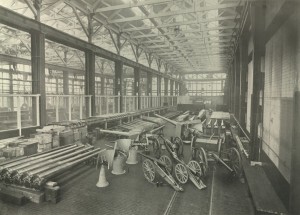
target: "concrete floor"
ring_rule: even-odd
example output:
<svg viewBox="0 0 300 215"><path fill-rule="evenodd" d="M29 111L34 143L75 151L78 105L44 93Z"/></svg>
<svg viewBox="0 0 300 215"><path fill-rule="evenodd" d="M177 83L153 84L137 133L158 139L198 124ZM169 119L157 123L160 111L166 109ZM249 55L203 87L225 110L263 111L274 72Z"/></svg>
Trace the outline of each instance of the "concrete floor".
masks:
<svg viewBox="0 0 300 215"><path fill-rule="evenodd" d="M85 166L78 167L74 174L66 178L59 179L62 189L62 199L58 204L45 203L39 204L29 203L23 206L17 206L6 203L0 202L0 215L13 215L17 214L24 215L55 215L59 214L68 215L106 214L113 215L146 215L163 214L167 208L174 191L171 187L167 185L158 187L147 182L143 175L141 163L128 166L127 173L119 176L112 175L106 168L106 177L110 184L107 188L98 188L95 186L97 182L99 174L99 170L91 167ZM191 182L183 186L185 192L178 193L168 214L177 215L183 214L188 215L200 214L203 215L250 215L254 214L251 200L248 195L246 184L242 184L239 180L231 180L225 168L219 165L215 165L210 168L209 175L204 183L208 186L205 190L197 190Z"/></svg>

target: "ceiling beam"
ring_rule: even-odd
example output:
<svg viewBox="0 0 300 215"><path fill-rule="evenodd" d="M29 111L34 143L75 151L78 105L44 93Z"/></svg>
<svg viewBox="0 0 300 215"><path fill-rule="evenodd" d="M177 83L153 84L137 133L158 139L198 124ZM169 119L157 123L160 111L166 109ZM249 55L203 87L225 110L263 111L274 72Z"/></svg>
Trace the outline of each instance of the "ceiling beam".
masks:
<svg viewBox="0 0 300 215"><path fill-rule="evenodd" d="M119 23L129 22L153 18L168 17L166 16L182 15L192 13L203 12L213 10L224 9L228 8L237 7L238 5L238 3L227 3L223 4L220 4L211 6L207 6L198 8L193 8L191 9L174 11L161 13L155 14L150 14L147 16L137 16L119 19L115 19L108 22L108 23L112 24Z"/></svg>
<svg viewBox="0 0 300 215"><path fill-rule="evenodd" d="M188 31L182 32L185 33L199 33L213 31L221 30L225 30L234 29L238 27L239 26L233 25L229 25L231 26L226 26L211 28L200 29ZM131 38L135 39L142 38L157 37L171 35L175 35L178 33L173 32L172 33L156 34L146 34L134 36L131 36Z"/></svg>
<svg viewBox="0 0 300 215"><path fill-rule="evenodd" d="M155 4L160 4L172 2L175 0L149 0L147 1L135 2L125 3L127 4L122 4L111 6L99 8L94 11L96 13L98 13L110 11L122 9L130 9L130 8L143 6Z"/></svg>
<svg viewBox="0 0 300 215"><path fill-rule="evenodd" d="M166 28L175 26L190 25L195 24L208 23L218 21L233 20L238 19L240 18L239 14L238 16L229 16L219 17L208 19L204 19L193 21L175 22L168 24L163 24L156 26L152 26L136 27L132 28L122 29L122 32L130 32L146 30L154 29L159 28Z"/></svg>
<svg viewBox="0 0 300 215"><path fill-rule="evenodd" d="M44 32L46 39L52 40L54 42L60 43L64 45L69 46L76 49L84 51L89 50L93 51L97 55L109 59L113 61L122 61L125 65L138 68L145 71L145 72L149 72L175 81L181 81L174 78L167 74L159 72L158 71L145 66L141 64L109 51L102 48L98 46L61 31L42 23L36 21L18 13L8 9L0 5L0 23L22 30L28 32L34 31Z"/></svg>

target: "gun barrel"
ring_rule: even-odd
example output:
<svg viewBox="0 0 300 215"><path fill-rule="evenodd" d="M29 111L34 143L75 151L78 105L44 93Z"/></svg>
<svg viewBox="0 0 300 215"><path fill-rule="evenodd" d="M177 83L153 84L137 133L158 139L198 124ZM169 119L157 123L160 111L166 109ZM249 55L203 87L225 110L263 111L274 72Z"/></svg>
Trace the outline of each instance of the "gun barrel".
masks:
<svg viewBox="0 0 300 215"><path fill-rule="evenodd" d="M100 129L100 132L113 134L125 136L130 136L130 133L129 132L115 131L110 130Z"/></svg>
<svg viewBox="0 0 300 215"><path fill-rule="evenodd" d="M176 126L177 124L177 122L162 116L157 114L154 114L155 116L160 118Z"/></svg>

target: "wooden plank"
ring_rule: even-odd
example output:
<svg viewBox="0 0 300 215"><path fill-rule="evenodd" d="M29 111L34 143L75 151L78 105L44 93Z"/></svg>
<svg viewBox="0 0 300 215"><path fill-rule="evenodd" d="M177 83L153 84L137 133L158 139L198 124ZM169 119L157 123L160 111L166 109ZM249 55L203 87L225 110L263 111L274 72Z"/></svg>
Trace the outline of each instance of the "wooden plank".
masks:
<svg viewBox="0 0 300 215"><path fill-rule="evenodd" d="M19 198L20 196L24 196L24 197L32 202L36 203L40 203L44 201L44 192L38 191L37 191L30 189L13 185L3 184L5 183L0 183L0 192L3 194L11 194L12 196L16 196Z"/></svg>
<svg viewBox="0 0 300 215"><path fill-rule="evenodd" d="M256 211L260 214L278 214L283 215L288 213L285 207L280 199L276 193L272 185L264 171L262 166L251 166L244 152L245 151L241 145L242 144L238 144L238 149L241 155L243 168L248 185L252 198ZM236 133L232 128L233 138L238 142L237 138L239 138Z"/></svg>
<svg viewBox="0 0 300 215"><path fill-rule="evenodd" d="M288 214L288 212L279 198L267 177L262 167L260 166L250 166L248 163L248 166L244 166L244 170L245 174L248 184L249 188L256 210L261 213L278 214Z"/></svg>

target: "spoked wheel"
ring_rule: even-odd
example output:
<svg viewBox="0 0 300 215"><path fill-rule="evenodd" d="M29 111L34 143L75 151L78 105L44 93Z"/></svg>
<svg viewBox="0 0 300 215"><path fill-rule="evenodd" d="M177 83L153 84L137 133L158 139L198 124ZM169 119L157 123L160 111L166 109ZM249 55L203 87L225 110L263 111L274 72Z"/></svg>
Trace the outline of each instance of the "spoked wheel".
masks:
<svg viewBox="0 0 300 215"><path fill-rule="evenodd" d="M200 160L199 162L202 169L203 176L206 176L208 172L208 165L207 156L205 150L201 147L200 146L199 152L199 156Z"/></svg>
<svg viewBox="0 0 300 215"><path fill-rule="evenodd" d="M175 165L175 175L178 181L182 184L183 184L187 183L188 179L188 172L186 168L183 164L179 163Z"/></svg>
<svg viewBox="0 0 300 215"><path fill-rule="evenodd" d="M144 175L148 182L153 183L155 179L155 167L154 163L150 160L149 159L145 159L143 162L142 167L143 167L143 171Z"/></svg>
<svg viewBox="0 0 300 215"><path fill-rule="evenodd" d="M189 160L188 166L190 169L200 176L202 176L202 172L200 164L196 161L195 160L191 160L190 162Z"/></svg>
<svg viewBox="0 0 300 215"><path fill-rule="evenodd" d="M158 159L160 157L161 153L160 144L158 139L157 138L153 138L152 141L152 149L154 157L156 157Z"/></svg>
<svg viewBox="0 0 300 215"><path fill-rule="evenodd" d="M159 160L163 162L165 165L165 166L169 173L172 173L173 168L173 164L171 159L166 155L162 155Z"/></svg>
<svg viewBox="0 0 300 215"><path fill-rule="evenodd" d="M242 171L242 167L240 154L236 148L233 147L229 149L228 157L229 159L231 168L233 169L236 176L239 176L240 175Z"/></svg>
<svg viewBox="0 0 300 215"><path fill-rule="evenodd" d="M176 145L177 149L177 156L180 158L184 157L183 156L183 142L181 138L179 137L175 137L174 141L172 142Z"/></svg>

